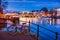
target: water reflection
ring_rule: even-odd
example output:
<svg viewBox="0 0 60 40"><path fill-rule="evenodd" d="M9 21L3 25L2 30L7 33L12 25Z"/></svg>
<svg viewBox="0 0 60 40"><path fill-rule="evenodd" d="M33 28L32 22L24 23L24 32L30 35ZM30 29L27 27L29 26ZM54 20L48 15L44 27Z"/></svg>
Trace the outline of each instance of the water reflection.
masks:
<svg viewBox="0 0 60 40"><path fill-rule="evenodd" d="M24 18L26 17L22 18L22 17L18 19L24 21L30 22L28 21L31 20L29 21L35 23L46 24L50 24L48 25L56 24L60 24L60 19L56 19L45 17L47 18ZM21 21L19 22L22 23Z"/></svg>
<svg viewBox="0 0 60 40"><path fill-rule="evenodd" d="M37 23L38 19L39 18L27 18L23 17L25 18L20 17L19 19L21 24L22 22L20 21L25 21L30 22L28 21L35 23Z"/></svg>

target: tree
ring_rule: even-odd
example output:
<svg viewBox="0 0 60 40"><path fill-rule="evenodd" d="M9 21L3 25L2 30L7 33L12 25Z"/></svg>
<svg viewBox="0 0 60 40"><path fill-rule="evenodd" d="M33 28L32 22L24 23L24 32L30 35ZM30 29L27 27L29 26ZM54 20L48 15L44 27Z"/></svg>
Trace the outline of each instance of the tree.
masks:
<svg viewBox="0 0 60 40"><path fill-rule="evenodd" d="M36 10L36 12L39 12L39 10Z"/></svg>
<svg viewBox="0 0 60 40"><path fill-rule="evenodd" d="M30 11L33 12L35 12L35 10Z"/></svg>
<svg viewBox="0 0 60 40"><path fill-rule="evenodd" d="M44 7L39 11L44 11L45 13L49 11L48 10L46 7Z"/></svg>
<svg viewBox="0 0 60 40"><path fill-rule="evenodd" d="M39 10L33 10L30 12L39 12Z"/></svg>
<svg viewBox="0 0 60 40"><path fill-rule="evenodd" d="M0 11L2 14L4 9L5 11L8 4L8 2L6 0L5 2L1 0L0 1Z"/></svg>
<svg viewBox="0 0 60 40"><path fill-rule="evenodd" d="M8 4L7 0L6 2L2 2L2 8L5 9L6 9L6 8Z"/></svg>

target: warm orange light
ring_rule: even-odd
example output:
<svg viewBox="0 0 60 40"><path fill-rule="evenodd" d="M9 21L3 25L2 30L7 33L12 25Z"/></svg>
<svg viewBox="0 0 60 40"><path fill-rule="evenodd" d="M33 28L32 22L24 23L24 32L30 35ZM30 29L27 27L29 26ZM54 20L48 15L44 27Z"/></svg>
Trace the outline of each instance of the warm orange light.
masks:
<svg viewBox="0 0 60 40"><path fill-rule="evenodd" d="M30 22L28 21L32 22L35 22L35 24L38 20L38 18L30 18L22 17L24 18L20 17L20 19L19 17L20 23L24 23L20 21L25 21Z"/></svg>

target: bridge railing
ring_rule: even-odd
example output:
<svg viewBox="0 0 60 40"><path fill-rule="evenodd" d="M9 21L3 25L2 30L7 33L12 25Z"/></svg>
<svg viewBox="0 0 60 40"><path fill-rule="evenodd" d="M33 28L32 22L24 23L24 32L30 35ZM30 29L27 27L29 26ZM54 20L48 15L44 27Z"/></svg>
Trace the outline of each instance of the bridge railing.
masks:
<svg viewBox="0 0 60 40"><path fill-rule="evenodd" d="M58 36L59 35L58 32L55 32L51 30L36 24L29 21L29 26L32 27L31 25L31 23L32 25L37 25L33 27L32 29L34 29L34 30L31 30L31 28L29 29L29 32L33 31L34 32L34 30L37 30L36 32L37 32L36 35L37 35L36 39L39 40L39 32L42 33L48 37L54 40L58 40ZM47 30L52 33L55 34L55 38L52 37L53 36L47 35L47 33L45 33L43 31L40 30L40 28L43 28L43 29ZM36 29L35 27L37 27Z"/></svg>
<svg viewBox="0 0 60 40"><path fill-rule="evenodd" d="M51 39L54 40L58 40L59 36L57 35L60 35L60 34L57 33L59 32L55 32L47 28L41 26L37 24L33 23L29 21L30 22L24 21L20 21L23 22L29 23L29 29L30 27L29 32L32 33L30 32L35 32L36 36L37 35L36 39L39 40L39 33L41 33L45 35ZM55 36L55 38L52 38L54 37L46 34L48 33L45 33L39 29L41 29L42 28L54 34ZM31 25L31 24L35 26L34 27L32 26ZM31 28L33 29L35 30L31 30ZM36 33L35 31L36 29ZM36 28L35 29L35 27L36 27Z"/></svg>
<svg viewBox="0 0 60 40"><path fill-rule="evenodd" d="M36 24L29 21L29 22L26 21L21 21L21 22L26 22L26 23L29 23L29 27L30 28L29 31L31 33L31 32L35 32L34 34L36 34L37 35L36 38L37 40L39 40L39 33L41 33L47 36L47 37L49 37L50 39L52 39L52 40L58 40L58 36L59 35L58 32L55 32L51 30ZM43 29L48 30L50 32L54 34L55 34L55 38L52 37L53 36L47 35L47 33L45 33L39 29L43 28ZM34 25L34 27L33 26L31 26L31 24ZM34 29L34 30L31 30L31 29ZM36 31L36 32L35 31Z"/></svg>

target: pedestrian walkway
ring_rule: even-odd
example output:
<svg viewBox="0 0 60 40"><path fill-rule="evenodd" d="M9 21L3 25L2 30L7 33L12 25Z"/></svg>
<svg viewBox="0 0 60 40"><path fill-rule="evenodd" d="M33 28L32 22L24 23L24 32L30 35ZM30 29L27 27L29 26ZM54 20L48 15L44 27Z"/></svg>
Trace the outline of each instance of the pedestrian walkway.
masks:
<svg viewBox="0 0 60 40"><path fill-rule="evenodd" d="M0 32L0 40L37 40L31 36L30 35L26 33L22 33L14 32Z"/></svg>

